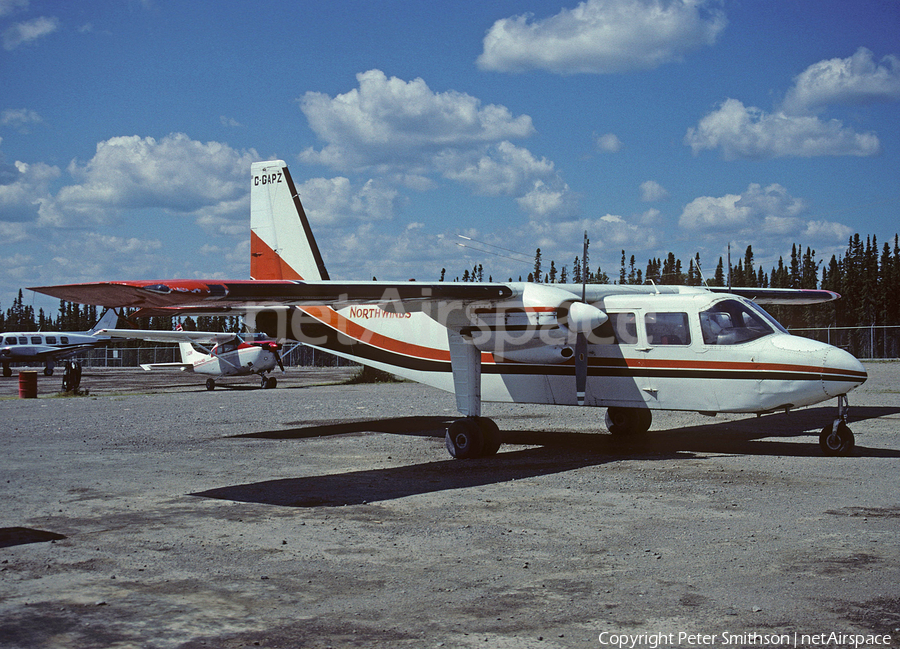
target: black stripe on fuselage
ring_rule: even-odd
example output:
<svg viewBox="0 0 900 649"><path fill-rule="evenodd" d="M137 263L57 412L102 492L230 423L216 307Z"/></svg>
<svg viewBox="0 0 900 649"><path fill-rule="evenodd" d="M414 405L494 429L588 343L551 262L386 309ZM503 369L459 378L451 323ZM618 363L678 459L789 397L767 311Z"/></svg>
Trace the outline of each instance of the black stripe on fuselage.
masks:
<svg viewBox="0 0 900 649"><path fill-rule="evenodd" d="M596 359L602 362L589 365L588 376L596 377L698 379L719 380L752 380L864 382L862 378L850 375L824 374L819 369L811 367L808 371L745 369L678 368L640 367L627 366L625 359ZM361 359L415 371L430 372L451 372L451 362L427 359L394 352L359 341L352 344L343 343L335 336L329 336L325 344L314 344L320 349L353 356ZM574 376L574 361L558 364L504 363L482 364L482 374L494 374L550 376Z"/></svg>

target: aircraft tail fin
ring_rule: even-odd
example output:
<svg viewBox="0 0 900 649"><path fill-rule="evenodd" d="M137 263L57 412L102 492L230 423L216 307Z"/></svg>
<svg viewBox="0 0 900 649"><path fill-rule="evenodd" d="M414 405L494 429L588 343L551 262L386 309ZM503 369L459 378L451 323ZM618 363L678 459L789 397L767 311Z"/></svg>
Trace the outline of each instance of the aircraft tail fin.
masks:
<svg viewBox="0 0 900 649"><path fill-rule="evenodd" d="M115 310L109 307L102 315L96 324L86 333L92 335L103 329L113 329L117 328L119 316Z"/></svg>
<svg viewBox="0 0 900 649"><path fill-rule="evenodd" d="M294 279L315 281L330 279L294 184L284 161L276 160L251 164L251 251L250 276L257 280Z"/></svg>
<svg viewBox="0 0 900 649"><path fill-rule="evenodd" d="M179 344L180 355L181 354L182 363L187 364L192 364L198 357L199 353L190 342L183 342Z"/></svg>

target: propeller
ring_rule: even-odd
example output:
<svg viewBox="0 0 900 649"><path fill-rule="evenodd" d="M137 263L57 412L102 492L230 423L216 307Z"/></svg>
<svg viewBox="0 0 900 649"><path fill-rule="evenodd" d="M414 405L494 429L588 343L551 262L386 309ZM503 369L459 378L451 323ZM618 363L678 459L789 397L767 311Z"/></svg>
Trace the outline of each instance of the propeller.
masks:
<svg viewBox="0 0 900 649"><path fill-rule="evenodd" d="M587 369L588 352L587 345L587 336L579 330L576 335L575 354L575 371L576 395L577 405L584 406L586 391ZM586 302L586 287L588 242L587 233L585 230L584 239L581 274L582 276L582 303Z"/></svg>

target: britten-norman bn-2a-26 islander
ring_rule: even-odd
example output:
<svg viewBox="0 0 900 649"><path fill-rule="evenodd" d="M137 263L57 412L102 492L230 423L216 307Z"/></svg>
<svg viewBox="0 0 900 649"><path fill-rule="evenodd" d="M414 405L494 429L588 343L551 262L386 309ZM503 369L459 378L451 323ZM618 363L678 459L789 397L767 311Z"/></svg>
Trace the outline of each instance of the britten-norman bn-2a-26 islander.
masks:
<svg viewBox="0 0 900 649"><path fill-rule="evenodd" d="M647 432L653 410L697 411L704 413L770 413L815 404L835 397L838 401L838 415L826 424L819 438L826 455L850 455L855 441L846 423L846 395L868 377L861 363L845 350L790 334L757 304L764 303L807 304L838 299L838 294L820 290L712 288L663 286L537 284L517 282L459 283L429 282L331 281L287 167L281 160L251 165L251 280L143 280L41 287L34 290L70 301L109 306L142 307L149 313L244 313L248 323L280 340L296 340L349 359L455 393L458 410L466 416L451 423L446 435L447 450L458 459L496 454L502 439L495 423L481 416L482 400L490 401L607 407L606 424L614 436Z"/></svg>

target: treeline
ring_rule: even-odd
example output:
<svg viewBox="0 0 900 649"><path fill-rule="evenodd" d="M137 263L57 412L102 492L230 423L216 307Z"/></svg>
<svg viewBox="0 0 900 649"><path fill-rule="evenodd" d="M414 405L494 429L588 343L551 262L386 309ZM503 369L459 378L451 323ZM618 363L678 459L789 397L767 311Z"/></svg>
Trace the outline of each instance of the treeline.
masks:
<svg viewBox="0 0 900 649"><path fill-rule="evenodd" d="M849 240L845 254L838 256L833 255L827 265L817 260L815 250L793 243L789 258L779 257L778 263L768 271L754 262L754 254L751 245L730 266L721 256L712 274L702 268L699 254L688 260L687 266L671 252L664 258L650 258L642 269L633 254L629 257L622 249L618 277L614 280L598 265L595 271L591 270L587 254L583 260L577 255L571 264L558 267L552 259L547 267L540 249L536 250L533 269L525 281L543 283L581 283L583 272L585 283L634 285L652 282L658 284L696 286L729 286L744 287L822 289L838 292L843 297L838 301L805 307L789 306L773 306L768 309L783 325L792 327L865 326L900 325L900 240L896 233L891 244L886 242L880 246L875 235L864 238L855 233ZM483 281L483 268L481 264L464 272L461 281ZM445 281L446 271L442 269L439 281Z"/></svg>
<svg viewBox="0 0 900 649"><path fill-rule="evenodd" d="M591 271L588 254L583 260L577 255L571 264L558 267L553 259L545 266L540 249L536 251L533 268L526 280L542 283L581 284L583 274L585 283L643 284L649 282L660 284L698 286L702 285L723 286L731 285L741 287L826 289L843 295L839 301L807 307L772 307L768 310L786 326L794 327L861 326L900 326L900 238L896 233L891 244L885 242L880 247L874 235L863 238L858 233L850 238L845 253L824 264L816 259L815 250L794 243L788 260L780 257L776 266L767 271L760 265L755 264L752 246L748 246L741 257L729 265L720 257L712 275L702 272L699 254L688 260L687 267L671 252L664 258L650 258L642 269L638 266L634 255L628 256L622 249L618 277L613 281L600 266ZM52 317L24 303L21 289L11 307L0 313L0 331L87 331L95 325L103 311L97 307L61 301L58 314ZM241 332L241 319L236 316L203 316L184 319L183 328L207 331ZM153 317L137 319L136 328L166 330L173 329L173 317ZM483 266L479 263L454 281L493 281L491 275L485 280ZM446 270L442 269L439 281L446 281Z"/></svg>
<svg viewBox="0 0 900 649"><path fill-rule="evenodd" d="M81 305L61 300L57 316L47 316L41 307L36 314L33 307L24 303L22 290L20 290L11 307L4 312L0 311L0 332L47 331L59 331L74 332L87 331L94 327L105 310L92 305ZM242 324L240 316L200 316L196 318L186 317L181 324L186 330L195 330L221 332L242 332ZM145 318L130 318L136 309L124 309L119 312L130 320L131 326L139 329L170 330L174 329L174 318L170 316L157 316ZM138 345L142 341L127 341Z"/></svg>

